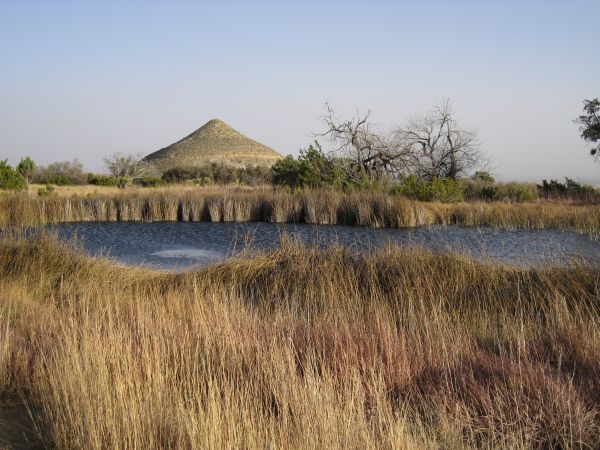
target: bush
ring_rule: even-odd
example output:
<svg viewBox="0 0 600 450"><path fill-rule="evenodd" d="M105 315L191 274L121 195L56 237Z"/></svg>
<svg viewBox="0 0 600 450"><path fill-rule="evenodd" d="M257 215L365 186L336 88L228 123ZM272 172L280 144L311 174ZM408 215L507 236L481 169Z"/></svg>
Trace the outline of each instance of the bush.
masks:
<svg viewBox="0 0 600 450"><path fill-rule="evenodd" d="M496 184L490 183L470 181L466 183L466 188L465 199L475 201L498 201L521 202L535 201L538 198L536 186L528 183L519 183L515 182Z"/></svg>
<svg viewBox="0 0 600 450"><path fill-rule="evenodd" d="M480 183L484 183L491 184L495 183L495 179L489 172L483 171L478 171L470 178L474 181Z"/></svg>
<svg viewBox="0 0 600 450"><path fill-rule="evenodd" d="M179 167L177 168L173 168L166 171L162 174L162 180L167 183L179 183L194 179L199 178L199 168L185 168Z"/></svg>
<svg viewBox="0 0 600 450"><path fill-rule="evenodd" d="M181 183L192 180L203 185L215 183L223 184L238 183L252 185L266 184L272 182L272 175L270 169L264 166L251 166L244 168L237 167L221 163L214 162L197 167L180 167L169 169L162 174L162 180L167 183Z"/></svg>
<svg viewBox="0 0 600 450"><path fill-rule="evenodd" d="M133 183L139 186L146 187L156 187L161 186L166 184L166 182L160 178L152 177L140 177L142 178L137 178L133 179Z"/></svg>
<svg viewBox="0 0 600 450"><path fill-rule="evenodd" d="M46 185L46 186L38 188L38 196L43 197L48 196L54 193L55 189L52 185Z"/></svg>
<svg viewBox="0 0 600 450"><path fill-rule="evenodd" d="M39 184L69 185L73 184L78 185L86 184L88 181L88 177L83 171L83 166L76 158L72 161L64 161L52 163L46 167L42 167L37 170L34 175L32 181Z"/></svg>
<svg viewBox="0 0 600 450"><path fill-rule="evenodd" d="M502 200L516 202L529 202L537 200L538 196L536 186L533 184L512 182L499 185L499 196L498 200Z"/></svg>
<svg viewBox="0 0 600 450"><path fill-rule="evenodd" d="M270 168L265 166L250 166L239 170L238 178L239 182L243 184L252 186L264 184L272 184L272 176Z"/></svg>
<svg viewBox="0 0 600 450"><path fill-rule="evenodd" d="M212 178L208 177L203 177L195 180L193 181L199 186L208 186L214 183L214 179L213 181Z"/></svg>
<svg viewBox="0 0 600 450"><path fill-rule="evenodd" d="M466 183L466 189L465 196L467 200L486 201L488 202L500 200L501 196L500 189L498 185L492 184L485 184L471 181Z"/></svg>
<svg viewBox="0 0 600 450"><path fill-rule="evenodd" d="M204 173L200 172L202 176L210 176L215 182L219 184L229 184L235 182L239 182L237 169L235 167L228 165L224 163L217 163L213 162L208 166L201 167L202 170L208 171Z"/></svg>
<svg viewBox="0 0 600 450"><path fill-rule="evenodd" d="M71 180L68 176L64 175L52 175L45 178L44 183L48 185L65 186L67 186L73 184Z"/></svg>
<svg viewBox="0 0 600 450"><path fill-rule="evenodd" d="M596 202L600 200L600 197L594 188L588 185L582 185L571 179L566 176L564 184L552 179L549 182L544 179L542 185L538 185L537 188L540 196L547 199L568 199L586 202Z"/></svg>
<svg viewBox="0 0 600 450"><path fill-rule="evenodd" d="M290 154L284 158L280 160L271 167L271 171L273 183L293 188L300 187L302 183L300 177L301 167L301 163L295 159Z"/></svg>
<svg viewBox="0 0 600 450"><path fill-rule="evenodd" d="M103 186L119 186L119 179L118 177L103 175L96 175L89 173L88 176L88 182L90 185Z"/></svg>
<svg viewBox="0 0 600 450"><path fill-rule="evenodd" d="M25 178L21 175L7 163L7 159L0 162L0 189L15 190L20 190L25 188L26 186Z"/></svg>
<svg viewBox="0 0 600 450"><path fill-rule="evenodd" d="M323 152L319 144L315 141L314 145L310 145L307 149L300 150L300 155L297 160L289 155L276 163L271 169L272 183L290 188L309 187L313 188L329 186L346 191L364 187L371 184L371 180L358 174L352 162L344 158L334 158L326 156Z"/></svg>
<svg viewBox="0 0 600 450"><path fill-rule="evenodd" d="M426 181L420 180L416 175L412 175L405 178L402 183L393 189L393 192L404 195L408 197L423 201L456 202L464 200L466 189L466 183L461 180L455 180L448 178L442 180L435 178L430 181Z"/></svg>
<svg viewBox="0 0 600 450"><path fill-rule="evenodd" d="M29 184L34 175L36 170L36 166L33 160L29 157L24 157L26 158L22 158L16 168L17 172L24 178L27 185Z"/></svg>
<svg viewBox="0 0 600 450"><path fill-rule="evenodd" d="M313 188L329 184L332 184L332 166L329 159L323 153L318 143L315 143L315 146L311 145L306 150L300 150L300 155L298 159L300 170L299 174L301 185Z"/></svg>

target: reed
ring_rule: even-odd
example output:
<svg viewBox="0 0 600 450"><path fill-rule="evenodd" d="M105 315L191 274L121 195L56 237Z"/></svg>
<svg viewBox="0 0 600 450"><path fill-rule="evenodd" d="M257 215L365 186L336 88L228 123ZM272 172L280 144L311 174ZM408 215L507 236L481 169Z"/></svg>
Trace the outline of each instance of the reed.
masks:
<svg viewBox="0 0 600 450"><path fill-rule="evenodd" d="M249 250L240 258L194 272L170 274L123 267L83 256L79 250L45 235L29 240L7 237L0 245L0 358L3 393L21 392L32 410L43 444L64 448L269 448L597 448L600 444L600 269L587 266L526 270L479 263L459 255L434 255L419 249L383 248L371 254L356 255L341 247L315 248L287 239L279 249L266 255ZM380 200L377 219L392 217L386 198Z"/></svg>
<svg viewBox="0 0 600 450"><path fill-rule="evenodd" d="M486 226L508 229L541 229L546 228L569 229L592 234L600 233L600 206L544 202L530 203L459 203L447 204L412 201L400 196L381 193L364 193L343 194L335 191L313 190L291 193L282 190L256 189L252 190L223 187L199 188L174 187L148 190L134 189L113 193L67 196L32 197L27 195L7 195L0 197L0 227L19 226L33 226L65 222L118 221L190 221L237 222L256 221L321 224L342 224L375 227L411 227L438 224L453 224L467 226Z"/></svg>

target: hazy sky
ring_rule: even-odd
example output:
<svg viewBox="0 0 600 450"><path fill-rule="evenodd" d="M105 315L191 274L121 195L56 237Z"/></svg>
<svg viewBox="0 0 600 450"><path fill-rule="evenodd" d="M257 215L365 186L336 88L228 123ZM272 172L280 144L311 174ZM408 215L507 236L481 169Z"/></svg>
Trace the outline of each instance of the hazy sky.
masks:
<svg viewBox="0 0 600 450"><path fill-rule="evenodd" d="M374 122L386 127L400 123L406 116L423 111L449 97L463 126L478 129L483 148L492 156L499 179L535 180L568 177L600 185L600 164L593 161L572 120L581 112L583 98L600 97L600 1L434 1L392 2L376 1L218 2L117 2L0 0L0 156L15 164L22 155L30 155L40 164L79 157L88 170L102 170L102 156L118 151L148 153L172 143L215 117L283 154L294 154L312 141L311 133L322 130L323 102L330 101L342 118L370 108Z"/></svg>

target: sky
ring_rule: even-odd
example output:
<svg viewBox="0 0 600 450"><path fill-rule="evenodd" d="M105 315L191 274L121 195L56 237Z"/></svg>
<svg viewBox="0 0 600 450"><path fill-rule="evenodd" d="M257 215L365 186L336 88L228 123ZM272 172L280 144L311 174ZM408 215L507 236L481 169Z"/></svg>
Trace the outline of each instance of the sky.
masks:
<svg viewBox="0 0 600 450"><path fill-rule="evenodd" d="M490 155L493 173L501 180L536 181L566 177L600 186L600 162L594 161L573 120L582 113L583 99L600 97L600 1L590 1L352 1L210 1L117 2L0 0L0 157L14 164L28 154L39 164L78 158L89 171L103 171L102 157L118 152L147 154L177 141L213 118L221 118L242 133L283 153L295 155L313 141L313 134L323 131L324 102L329 102L341 118L350 118L358 111L372 111L371 121L385 129L400 125L407 117L425 112L445 99L450 99L460 125L478 131L482 149Z"/></svg>

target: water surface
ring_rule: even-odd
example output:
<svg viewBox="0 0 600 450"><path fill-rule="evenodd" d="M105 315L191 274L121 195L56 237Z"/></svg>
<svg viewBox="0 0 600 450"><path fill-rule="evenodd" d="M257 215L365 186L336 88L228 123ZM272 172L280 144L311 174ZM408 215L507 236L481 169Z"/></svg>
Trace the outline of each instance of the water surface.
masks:
<svg viewBox="0 0 600 450"><path fill-rule="evenodd" d="M86 252L93 256L108 256L123 264L178 271L216 263L240 252L249 239L256 248L266 250L276 248L283 233L299 237L307 243L325 246L334 242L350 247L357 251L369 251L379 246L390 243L402 246L421 246L436 252L454 250L482 259L499 261L510 265L531 266L550 264L565 265L575 258L595 263L600 263L600 241L583 234L568 231L548 230L533 231L515 230L511 231L486 228L467 228L455 226L436 226L407 229L385 228L380 229L339 225L330 226L301 224L180 222L161 222L147 223L125 222L98 222L94 223L73 223L48 226L58 232L62 239L69 240L76 236L80 239Z"/></svg>

